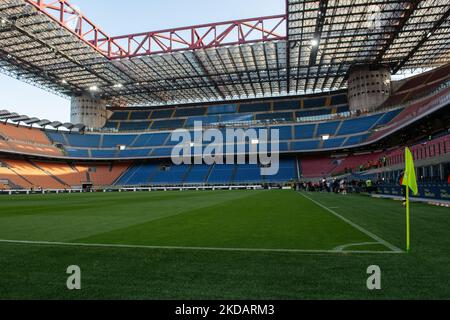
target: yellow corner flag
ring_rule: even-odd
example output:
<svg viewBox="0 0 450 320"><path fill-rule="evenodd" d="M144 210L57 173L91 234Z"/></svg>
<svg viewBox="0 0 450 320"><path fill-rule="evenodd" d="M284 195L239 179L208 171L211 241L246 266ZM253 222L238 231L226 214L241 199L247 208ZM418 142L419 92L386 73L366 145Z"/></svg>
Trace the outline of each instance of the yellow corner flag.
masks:
<svg viewBox="0 0 450 320"><path fill-rule="evenodd" d="M418 195L418 186L416 176L413 156L409 148L406 148L405 153L405 168L403 180L402 185L406 187L406 221L407 231L406 229L407 237L407 251L410 252L410 201L409 197L410 189L413 193L413 195Z"/></svg>

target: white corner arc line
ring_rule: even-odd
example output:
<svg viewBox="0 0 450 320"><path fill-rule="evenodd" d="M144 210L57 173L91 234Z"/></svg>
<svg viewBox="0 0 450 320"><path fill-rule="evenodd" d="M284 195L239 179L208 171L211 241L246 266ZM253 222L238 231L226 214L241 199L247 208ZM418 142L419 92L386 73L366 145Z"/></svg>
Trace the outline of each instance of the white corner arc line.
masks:
<svg viewBox="0 0 450 320"><path fill-rule="evenodd" d="M309 200L332 214L353 227L358 230L364 233L371 238L378 242L382 244L391 250L395 252L402 252L404 251L394 245L383 239L371 232L360 226L348 219L339 214L333 210L318 202L313 199L302 193L299 193L301 196Z"/></svg>
<svg viewBox="0 0 450 320"><path fill-rule="evenodd" d="M380 245L380 243L378 242L366 242L362 243L353 243L340 246L339 246L333 249L340 252L344 251L347 249L353 247L363 246L370 245Z"/></svg>
<svg viewBox="0 0 450 320"><path fill-rule="evenodd" d="M51 246L81 247L92 248L114 248L121 249L125 248L132 249L166 250L195 251L243 252L279 253L292 253L315 254L394 254L405 253L401 251L372 251L368 250L354 251L320 250L286 249L270 249L248 248L228 248L196 247L158 246L133 245L119 244L100 244L78 243L55 242L41 241L11 240L0 240L0 244L34 245Z"/></svg>

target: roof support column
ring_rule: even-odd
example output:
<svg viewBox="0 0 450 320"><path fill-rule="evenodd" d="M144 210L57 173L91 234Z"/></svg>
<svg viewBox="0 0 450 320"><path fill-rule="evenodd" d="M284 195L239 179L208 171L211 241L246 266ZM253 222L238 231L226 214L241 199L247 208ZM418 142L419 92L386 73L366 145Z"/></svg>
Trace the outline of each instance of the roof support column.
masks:
<svg viewBox="0 0 450 320"><path fill-rule="evenodd" d="M72 97L71 102L71 123L81 123L85 125L89 128L96 129L102 128L106 124L108 112L106 108L106 101L87 95L79 96Z"/></svg>

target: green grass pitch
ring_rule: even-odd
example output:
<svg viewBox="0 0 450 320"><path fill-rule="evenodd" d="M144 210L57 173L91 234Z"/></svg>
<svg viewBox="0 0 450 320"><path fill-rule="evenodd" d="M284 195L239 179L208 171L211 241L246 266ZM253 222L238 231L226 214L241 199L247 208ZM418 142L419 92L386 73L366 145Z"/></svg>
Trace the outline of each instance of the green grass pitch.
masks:
<svg viewBox="0 0 450 320"><path fill-rule="evenodd" d="M188 191L182 192L126 193L99 193L89 194L0 197L0 299L239 299L331 299L450 298L450 213L448 209L419 204L413 204L413 251L407 254L399 250L404 247L405 227L404 209L399 202L353 195L345 196L330 194L302 194L291 191ZM82 272L82 291L69 291L66 287L66 268L70 265L80 265ZM378 264L382 270L382 291L369 291L366 286L367 267Z"/></svg>

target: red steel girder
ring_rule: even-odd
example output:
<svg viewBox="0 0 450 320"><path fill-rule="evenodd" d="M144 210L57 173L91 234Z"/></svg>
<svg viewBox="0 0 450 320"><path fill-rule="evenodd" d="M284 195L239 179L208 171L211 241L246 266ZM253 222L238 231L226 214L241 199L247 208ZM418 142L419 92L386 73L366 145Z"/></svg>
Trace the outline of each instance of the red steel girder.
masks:
<svg viewBox="0 0 450 320"><path fill-rule="evenodd" d="M33 6L41 12L75 35L84 42L92 47L99 52L108 57L110 53L114 52L121 55L124 54L123 49L119 46L103 31L84 15L74 6L65 0L25 0L25 2Z"/></svg>
<svg viewBox="0 0 450 320"><path fill-rule="evenodd" d="M163 53L171 53L179 51L205 49L216 47L238 45L277 40L287 40L287 18L287 14L207 24L149 32L115 37L110 37L77 9L66 0L24 0L29 4L33 6L63 27L71 32L87 44L110 59L128 58Z"/></svg>
<svg viewBox="0 0 450 320"><path fill-rule="evenodd" d="M108 55L111 59L120 58L128 58L156 54L167 53L171 53L179 51L205 49L216 47L238 45L277 40L286 40L286 15L271 16L207 24L149 32L136 34L113 37L110 40L119 45L121 50L115 51L112 45Z"/></svg>

